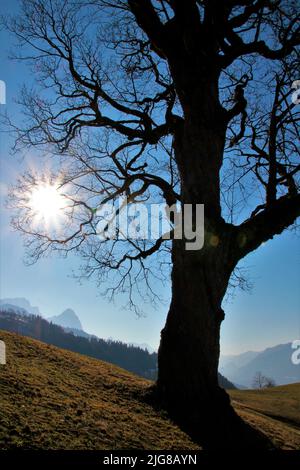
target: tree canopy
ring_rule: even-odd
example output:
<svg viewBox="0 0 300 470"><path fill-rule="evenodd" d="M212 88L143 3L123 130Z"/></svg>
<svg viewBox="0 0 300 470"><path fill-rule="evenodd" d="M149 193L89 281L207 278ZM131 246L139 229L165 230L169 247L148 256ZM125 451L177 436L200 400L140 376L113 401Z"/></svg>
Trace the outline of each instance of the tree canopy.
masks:
<svg viewBox="0 0 300 470"><path fill-rule="evenodd" d="M85 1L29 0L23 2L19 16L5 19L6 24L20 42L15 57L28 60L37 84L23 88L20 100L25 117L23 125L11 123L16 135L16 147L37 147L57 159L50 172L26 174L21 178L12 198L16 214L13 224L25 234L31 259L35 260L53 250L65 254L75 250L86 260L85 275L99 277L117 271L121 276L114 287L125 290L142 278L152 291L149 276L154 264L147 259L159 251L168 254L170 244L160 238L154 241L126 240L116 240L101 244L96 234L97 218L96 206L123 196L130 202L165 200L167 204L182 203L184 198L181 181L184 170L179 157L173 157L182 135L197 113L207 128L214 127L224 133L222 158L209 154L202 167L216 167L221 179L220 185L209 180L209 173L204 171L208 187L202 189L201 200L205 205L207 220L222 219L231 225L239 244L235 262L294 222L299 212L299 102L297 75L299 68L299 2L287 0L209 1L181 0L97 0ZM58 187L68 201L65 218L58 231L34 225L28 196L42 181L49 181ZM167 258L163 255L158 262L159 269L153 279L155 283L165 269ZM210 94L216 106L206 105L204 97Z"/></svg>

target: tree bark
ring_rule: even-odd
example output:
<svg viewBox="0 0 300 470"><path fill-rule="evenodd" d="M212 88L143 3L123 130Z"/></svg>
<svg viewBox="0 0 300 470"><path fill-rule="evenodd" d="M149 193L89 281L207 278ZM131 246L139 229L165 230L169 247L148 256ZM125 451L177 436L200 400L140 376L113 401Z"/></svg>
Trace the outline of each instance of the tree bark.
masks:
<svg viewBox="0 0 300 470"><path fill-rule="evenodd" d="M186 251L181 241L174 241L172 281L172 299L165 327L161 333L161 341L158 354L158 372L157 389L161 403L169 412L171 417L196 441L206 448L265 448L269 446L268 441L239 418L231 406L229 396L218 384L218 371L220 328L224 313L220 305L227 286L229 273L223 258L224 248L213 246L204 249L204 253L190 252Z"/></svg>
<svg viewBox="0 0 300 470"><path fill-rule="evenodd" d="M213 448L248 447L264 448L268 445L262 436L244 423L236 414L230 404L229 395L218 386L218 367L220 348L220 330L224 314L221 305L232 272L239 259L237 252L238 245L235 227L226 223L221 217L219 175L222 162L226 127L222 118L222 111L216 103L215 96L210 99L211 106L207 102L207 92L205 105L202 110L191 107L187 109L184 125L176 135L174 141L175 154L181 177L182 203L204 203L205 217L205 236L204 247L198 251L189 251L185 249L185 240L173 240L172 298L166 324L161 333L161 340L158 356L158 371L157 390L164 407L168 409L172 416L190 435L204 446Z"/></svg>

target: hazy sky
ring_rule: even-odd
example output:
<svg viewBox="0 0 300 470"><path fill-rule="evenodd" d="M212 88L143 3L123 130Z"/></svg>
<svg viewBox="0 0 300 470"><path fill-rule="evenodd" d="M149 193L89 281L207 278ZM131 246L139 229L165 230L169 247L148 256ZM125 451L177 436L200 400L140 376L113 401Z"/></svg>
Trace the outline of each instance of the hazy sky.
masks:
<svg viewBox="0 0 300 470"><path fill-rule="evenodd" d="M1 196L1 231L0 246L1 264L0 297L25 297L46 316L56 315L68 307L73 308L79 316L85 330L104 338L111 337L128 342L147 343L156 348L159 342L159 335L167 314L168 302L164 303L155 310L149 306L146 317L137 318L133 312L123 310L118 302L111 304L99 295L99 289L91 282L86 282L81 286L72 276L72 271L78 267L79 259L72 257L66 260L54 258L41 260L37 265L26 267L22 260L24 252L20 235L11 231L9 224L9 212L3 206L8 185L14 182L19 173L25 168L37 164L34 156L29 151L23 160L10 154L11 139L1 131L0 138L1 172L0 192ZM290 232L286 232L263 246L255 253L248 256L244 262L254 286L251 294L236 290L235 297L224 304L226 316L222 329L221 350L223 354L239 353L251 349L258 350L266 347L300 338L300 239ZM4 31L0 31L0 54L1 58L0 79L6 81L7 91L7 106L0 105L0 111L6 111L13 116L18 116L19 108L14 102L22 83L31 83L33 78L24 64L11 62L7 58L12 39ZM2 0L0 4L0 14L17 11L18 0ZM162 295L167 301L169 297L169 286L161 290Z"/></svg>

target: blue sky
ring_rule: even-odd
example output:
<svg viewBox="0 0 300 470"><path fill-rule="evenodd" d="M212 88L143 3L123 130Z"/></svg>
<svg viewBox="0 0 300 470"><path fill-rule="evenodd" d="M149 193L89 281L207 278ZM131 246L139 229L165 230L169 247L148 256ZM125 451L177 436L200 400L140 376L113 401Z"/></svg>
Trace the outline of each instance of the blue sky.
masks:
<svg viewBox="0 0 300 470"><path fill-rule="evenodd" d="M20 234L12 232L9 226L9 214L4 205L5 195L8 185L14 182L18 174L37 158L28 151L23 160L9 153L12 142L6 133L0 133L1 180L1 227L0 250L1 260L0 297L26 297L33 305L37 305L45 316L56 315L68 307L73 308L80 318L85 330L104 338L111 337L129 342L147 343L156 348L159 342L159 334L166 317L168 306L167 302L155 309L149 306L146 317L138 318L133 312L123 310L120 303L112 304L102 298L96 285L91 282L86 282L81 286L72 276L72 271L78 269L79 259L72 257L68 259L47 258L30 267L24 265L23 260L24 251ZM222 329L221 350L223 354L233 354L251 349L257 350L280 343L291 341L300 337L300 241L292 232L286 232L264 245L255 253L248 256L244 262L254 286L251 293L236 291L233 299L224 304L226 316ZM7 59L11 38L2 30L0 36L0 50L1 58L0 79L5 81L7 86L7 103L5 107L1 104L1 111L6 110L13 116L17 116L20 108L13 102L22 84L33 82L29 71L24 64L12 62ZM2 13L16 11L18 0L3 0L0 7ZM161 295L167 300L169 296L169 286L161 289Z"/></svg>

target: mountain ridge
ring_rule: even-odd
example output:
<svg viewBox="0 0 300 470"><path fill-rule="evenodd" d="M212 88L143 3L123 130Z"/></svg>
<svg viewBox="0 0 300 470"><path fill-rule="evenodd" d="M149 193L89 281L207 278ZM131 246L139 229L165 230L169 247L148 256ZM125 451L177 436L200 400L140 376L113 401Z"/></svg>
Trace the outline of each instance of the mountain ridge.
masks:
<svg viewBox="0 0 300 470"><path fill-rule="evenodd" d="M243 366L239 361L240 355L236 356L236 359L231 358L231 362L221 361L220 371L231 381L244 387L251 388L254 376L256 372L260 372L265 375L274 379L277 385L283 385L291 383L296 383L300 381L300 366L292 363L291 358L293 352L292 343L284 343L267 348L259 353L253 352L255 357L249 358L249 361L244 361Z"/></svg>
<svg viewBox="0 0 300 470"><path fill-rule="evenodd" d="M20 309L22 309L28 313L26 314L31 314L41 316L41 312L37 306L32 306L30 302L26 298L22 297L18 297L16 298L6 298L0 299L0 307L2 308L6 305L10 305L10 307L17 307Z"/></svg>

